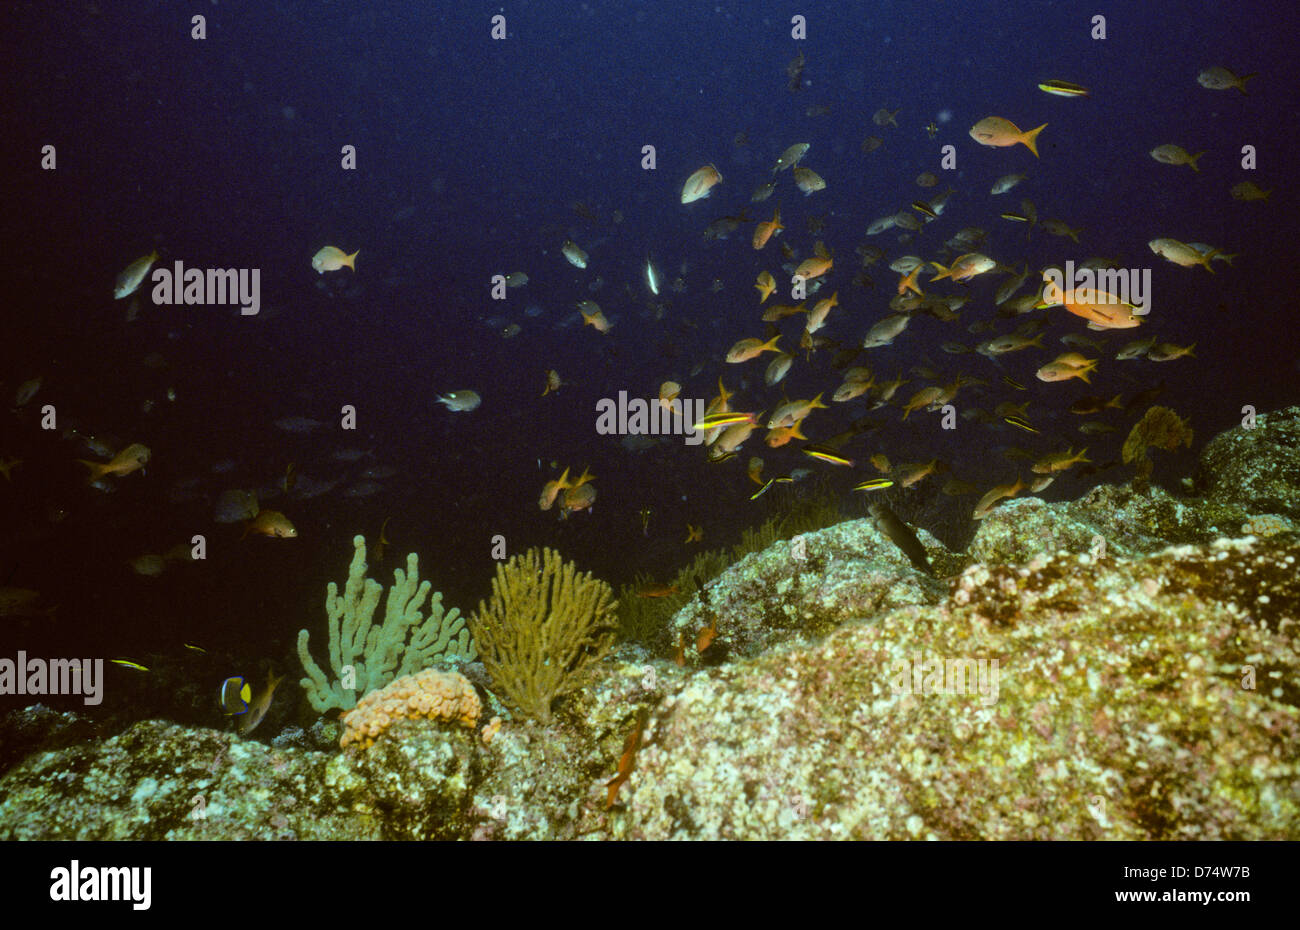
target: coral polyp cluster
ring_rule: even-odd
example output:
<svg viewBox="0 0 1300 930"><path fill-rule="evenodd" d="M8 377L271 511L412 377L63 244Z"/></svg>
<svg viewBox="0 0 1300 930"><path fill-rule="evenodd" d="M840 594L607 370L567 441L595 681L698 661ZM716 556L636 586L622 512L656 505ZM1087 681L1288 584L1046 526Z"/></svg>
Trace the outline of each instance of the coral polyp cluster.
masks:
<svg viewBox="0 0 1300 930"><path fill-rule="evenodd" d="M471 727L475 726L481 711L481 702L470 681L458 672L444 672L434 669L427 669L416 674L398 678L385 687L372 692L362 698L355 708L341 717L345 730L340 742L341 748L355 742L367 749L395 720L403 718L425 718L448 721Z"/></svg>

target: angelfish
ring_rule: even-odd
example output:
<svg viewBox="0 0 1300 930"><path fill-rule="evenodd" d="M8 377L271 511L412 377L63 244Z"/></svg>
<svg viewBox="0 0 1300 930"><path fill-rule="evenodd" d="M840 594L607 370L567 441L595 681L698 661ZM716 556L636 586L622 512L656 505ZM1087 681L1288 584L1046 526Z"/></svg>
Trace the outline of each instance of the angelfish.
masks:
<svg viewBox="0 0 1300 930"><path fill-rule="evenodd" d="M268 670L267 685L248 706L239 725L239 731L241 735L246 735L256 728L268 711L274 691L282 679L282 676L275 676Z"/></svg>

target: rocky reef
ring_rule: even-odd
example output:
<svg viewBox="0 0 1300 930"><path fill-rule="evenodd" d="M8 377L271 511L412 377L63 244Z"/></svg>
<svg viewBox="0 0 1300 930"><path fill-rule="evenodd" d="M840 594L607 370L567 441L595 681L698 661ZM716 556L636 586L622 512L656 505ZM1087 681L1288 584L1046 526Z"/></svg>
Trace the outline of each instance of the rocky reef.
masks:
<svg viewBox="0 0 1300 930"><path fill-rule="evenodd" d="M989 514L966 553L951 553L922 531L934 575L923 574L867 520L854 520L777 543L732 565L677 613L673 621L688 645L680 663L625 641L602 662L599 676L557 702L548 725L511 717L471 664L464 671L483 694L484 714L507 718L473 730L423 719L397 719L369 748L338 751L338 723L285 731L267 743L151 719L107 737L79 716L32 706L1 720L0 838L788 839L1266 839L1300 838L1300 536L1300 408L1288 408L1217 436L1203 449L1197 473L1175 488L1101 485L1067 504L1020 497Z"/></svg>

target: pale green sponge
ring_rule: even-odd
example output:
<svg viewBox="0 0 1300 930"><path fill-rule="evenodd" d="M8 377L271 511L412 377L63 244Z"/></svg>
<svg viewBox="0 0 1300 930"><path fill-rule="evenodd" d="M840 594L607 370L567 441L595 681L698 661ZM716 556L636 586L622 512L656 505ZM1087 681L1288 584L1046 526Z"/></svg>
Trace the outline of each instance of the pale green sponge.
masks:
<svg viewBox="0 0 1300 930"><path fill-rule="evenodd" d="M375 626L373 618L384 588L367 576L365 537L358 535L353 539L354 553L343 594L340 598L336 583L329 582L326 602L329 630L329 665L338 679L330 682L309 651L309 631L300 629L297 649L306 674L301 683L313 707L322 713L332 708L352 709L360 697L400 676L428 669L438 658L452 663L476 659L477 650L464 620L456 607L444 612L441 593L435 591L429 599L429 614L426 619L419 611L431 589L430 581L419 582L418 556L408 554L406 570L394 569L394 584L389 588L383 623Z"/></svg>

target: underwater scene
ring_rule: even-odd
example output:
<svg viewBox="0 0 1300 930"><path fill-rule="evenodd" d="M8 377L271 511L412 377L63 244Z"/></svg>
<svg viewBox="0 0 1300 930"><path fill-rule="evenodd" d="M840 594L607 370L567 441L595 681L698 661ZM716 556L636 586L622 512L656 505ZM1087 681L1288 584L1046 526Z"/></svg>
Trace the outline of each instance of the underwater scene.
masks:
<svg viewBox="0 0 1300 930"><path fill-rule="evenodd" d="M1287 282L1296 251L1294 5L1176 0L1105 5L1076 2L555 2L16 0L7 6L4 226L9 284L0 354L0 835L7 840L1243 840L1300 838L1300 342Z"/></svg>

